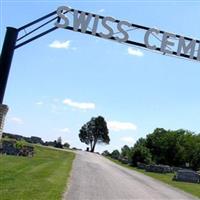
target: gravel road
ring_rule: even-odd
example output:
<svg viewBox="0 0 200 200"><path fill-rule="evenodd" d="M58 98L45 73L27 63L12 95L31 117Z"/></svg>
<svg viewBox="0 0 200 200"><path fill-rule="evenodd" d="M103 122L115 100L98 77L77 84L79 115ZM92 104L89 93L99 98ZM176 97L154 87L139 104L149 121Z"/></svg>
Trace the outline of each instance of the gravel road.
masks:
<svg viewBox="0 0 200 200"><path fill-rule="evenodd" d="M97 154L86 152L79 152L78 150L76 158L73 164L72 174L70 182L68 187L68 191L64 195L64 200L173 200L186 200L198 199L188 194L149 177L137 172L122 167L116 164Z"/></svg>

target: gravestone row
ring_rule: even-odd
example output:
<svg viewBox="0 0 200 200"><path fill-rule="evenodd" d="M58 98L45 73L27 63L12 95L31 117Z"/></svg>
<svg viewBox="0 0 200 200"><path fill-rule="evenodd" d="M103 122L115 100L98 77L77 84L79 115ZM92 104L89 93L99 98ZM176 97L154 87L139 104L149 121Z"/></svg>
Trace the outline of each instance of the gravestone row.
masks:
<svg viewBox="0 0 200 200"><path fill-rule="evenodd" d="M138 162L137 165L138 168L141 169L142 169L148 172L163 173L175 173L174 177L173 178L174 181L181 181L195 183L200 183L200 174L197 172L192 170L179 168L180 167L171 167L167 165L156 165L150 164L152 165L147 165L143 163Z"/></svg>

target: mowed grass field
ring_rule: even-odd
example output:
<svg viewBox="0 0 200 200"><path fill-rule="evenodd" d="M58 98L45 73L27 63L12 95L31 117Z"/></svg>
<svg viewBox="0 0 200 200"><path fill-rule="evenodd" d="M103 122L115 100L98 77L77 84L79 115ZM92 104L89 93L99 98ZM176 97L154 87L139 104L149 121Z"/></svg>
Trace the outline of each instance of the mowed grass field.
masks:
<svg viewBox="0 0 200 200"><path fill-rule="evenodd" d="M67 182L68 178L69 178L73 160L75 157L74 153L61 150L58 150L40 146L35 146L36 154L32 157L9 156L5 155L0 155L0 199L3 200L60 200L64 191L66 190Z"/></svg>
<svg viewBox="0 0 200 200"><path fill-rule="evenodd" d="M110 160L120 165L129 169L137 171L153 178L158 179L158 180L170 185L177 188L189 193L200 198L200 184L190 183L174 181L172 179L174 175L173 173L161 174L160 173L146 172L145 170L137 169L139 168L129 166L125 164L122 164L120 161L112 159L113 158L106 157Z"/></svg>

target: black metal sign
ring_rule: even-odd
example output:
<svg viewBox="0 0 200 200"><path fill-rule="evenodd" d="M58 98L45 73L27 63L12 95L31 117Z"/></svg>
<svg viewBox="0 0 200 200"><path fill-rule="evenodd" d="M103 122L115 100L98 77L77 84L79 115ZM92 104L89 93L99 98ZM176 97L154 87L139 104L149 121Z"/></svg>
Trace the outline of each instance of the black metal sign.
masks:
<svg viewBox="0 0 200 200"><path fill-rule="evenodd" d="M186 58L198 61L200 61L200 40L194 39L176 34L170 33L160 30L156 28L151 28L131 23L127 21L121 21L116 19L112 17L96 15L96 14L86 12L73 9L65 6L62 6L57 9L57 15L61 19L54 24L58 28L62 28L87 34L96 36L102 38L116 41L121 43L125 43L149 49L160 52L167 55L172 55Z"/></svg>
<svg viewBox="0 0 200 200"><path fill-rule="evenodd" d="M51 32L61 28L86 34L118 42L148 49L168 55L171 55L197 61L200 61L200 40L194 39L176 34L166 32L155 28L151 28L131 23L127 21L121 21L112 17L104 16L73 9L65 6L60 6L57 10L50 13L19 28L7 27L6 34L0 57L0 104L2 104L7 83L12 59L15 49L19 48ZM33 36L32 35L39 31L42 28L53 23L53 27L46 30ZM35 27L36 24L43 22L44 21L46 22ZM22 30L26 30L24 35L22 34Z"/></svg>

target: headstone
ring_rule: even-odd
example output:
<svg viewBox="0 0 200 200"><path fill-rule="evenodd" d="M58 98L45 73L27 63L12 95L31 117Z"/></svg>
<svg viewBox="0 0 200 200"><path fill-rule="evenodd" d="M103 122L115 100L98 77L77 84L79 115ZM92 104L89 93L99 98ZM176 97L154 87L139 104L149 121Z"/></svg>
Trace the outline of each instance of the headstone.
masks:
<svg viewBox="0 0 200 200"><path fill-rule="evenodd" d="M129 164L129 162L127 158L120 158L120 161L124 164Z"/></svg>
<svg viewBox="0 0 200 200"><path fill-rule="evenodd" d="M13 140L7 141L8 140L3 140L2 143L2 147L0 149L0 153L3 154L9 155L22 156L31 156L31 158L34 154L34 148L33 146L25 145L21 146L23 147L17 148L16 145L16 141L11 141Z"/></svg>
<svg viewBox="0 0 200 200"><path fill-rule="evenodd" d="M16 141L9 141L3 140L2 143L1 153L3 154L12 155L18 155L19 151L20 150L15 147L16 145Z"/></svg>
<svg viewBox="0 0 200 200"><path fill-rule="evenodd" d="M189 182L196 183L200 183L200 175L196 172L192 170L184 169L182 170L178 170L173 178L173 180L180 181Z"/></svg>
<svg viewBox="0 0 200 200"><path fill-rule="evenodd" d="M177 172L179 170L183 170L183 168L179 167L171 167L172 171L173 172Z"/></svg>
<svg viewBox="0 0 200 200"><path fill-rule="evenodd" d="M172 171L171 167L167 165L147 165L145 169L146 169L147 172L151 172L162 173L171 173Z"/></svg>
<svg viewBox="0 0 200 200"><path fill-rule="evenodd" d="M146 169L146 164L139 162L137 162L137 167L140 169Z"/></svg>

